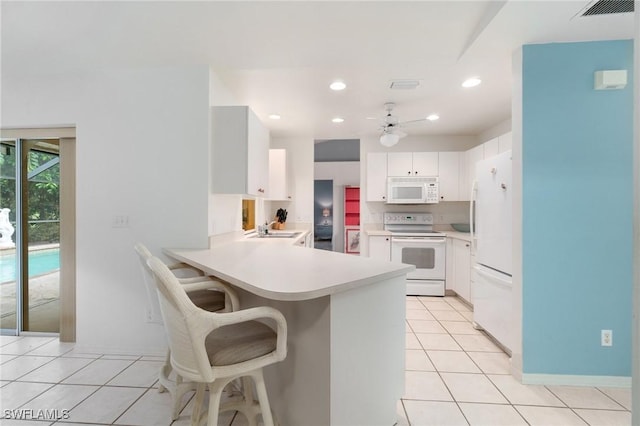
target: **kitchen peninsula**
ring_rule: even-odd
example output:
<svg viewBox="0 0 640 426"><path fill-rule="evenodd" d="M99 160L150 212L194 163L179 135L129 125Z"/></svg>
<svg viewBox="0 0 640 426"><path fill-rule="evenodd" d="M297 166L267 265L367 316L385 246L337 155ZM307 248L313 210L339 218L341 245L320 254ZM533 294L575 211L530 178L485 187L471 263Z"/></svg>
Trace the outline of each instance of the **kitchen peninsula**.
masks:
<svg viewBox="0 0 640 426"><path fill-rule="evenodd" d="M396 264L365 258L269 241L259 242L252 238L213 244L210 249L164 249L168 256L192 265L229 282L237 288L243 309L255 306L271 306L281 311L288 321L288 355L284 362L265 368L265 376L271 405L277 420L283 425L331 426L346 425L392 425L397 422L396 405L404 391L405 333L405 275L415 267L410 265Z"/></svg>

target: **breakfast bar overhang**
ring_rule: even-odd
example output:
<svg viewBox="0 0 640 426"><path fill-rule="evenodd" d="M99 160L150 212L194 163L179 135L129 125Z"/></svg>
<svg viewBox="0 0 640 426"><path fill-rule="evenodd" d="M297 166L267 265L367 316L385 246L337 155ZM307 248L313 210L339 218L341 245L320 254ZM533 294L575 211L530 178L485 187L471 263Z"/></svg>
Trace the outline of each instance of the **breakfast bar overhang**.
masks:
<svg viewBox="0 0 640 426"><path fill-rule="evenodd" d="M404 392L405 339L405 277L415 266L378 261L367 258L282 244L258 243L241 240L214 245L208 249L165 249L164 253L172 258L189 264L230 283L238 290L242 309L257 306L271 306L283 312L288 324L288 355L284 361L264 369L272 409L276 419L282 426L316 426L393 425L397 420L397 404Z"/></svg>

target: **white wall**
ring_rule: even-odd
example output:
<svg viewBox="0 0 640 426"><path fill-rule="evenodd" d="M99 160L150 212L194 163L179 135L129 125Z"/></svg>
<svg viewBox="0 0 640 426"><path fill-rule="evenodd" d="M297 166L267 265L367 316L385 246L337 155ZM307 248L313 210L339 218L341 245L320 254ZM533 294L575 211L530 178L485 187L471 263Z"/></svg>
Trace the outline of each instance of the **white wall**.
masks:
<svg viewBox="0 0 640 426"><path fill-rule="evenodd" d="M145 243L155 255L160 255L162 247L206 247L208 222L209 75L208 66L132 69L105 69L80 75L2 75L2 126L9 127L75 125L77 129L76 201L77 209L77 302L77 343L81 350L110 352L163 353L165 346L163 326L144 322L145 294L133 245L137 240ZM129 215L129 228L112 228L113 215Z"/></svg>
<svg viewBox="0 0 640 426"><path fill-rule="evenodd" d="M522 75L523 67L523 51L520 47L514 53L512 59L512 74L513 78L512 89L512 168L513 172L512 181L513 190L512 209L512 257L513 261L512 292L513 307L511 320L513 325L511 367L512 373L518 380L522 380L523 364L522 328L523 324L523 303L522 299L523 291L523 271L522 267L523 263L522 238L523 230L523 205L522 201L523 187L522 165L523 161L522 145L523 101Z"/></svg>
<svg viewBox="0 0 640 426"><path fill-rule="evenodd" d="M314 179L319 180L333 180L333 209L332 213L333 217L333 250L339 252L344 252L344 186L360 186L360 162L314 162Z"/></svg>

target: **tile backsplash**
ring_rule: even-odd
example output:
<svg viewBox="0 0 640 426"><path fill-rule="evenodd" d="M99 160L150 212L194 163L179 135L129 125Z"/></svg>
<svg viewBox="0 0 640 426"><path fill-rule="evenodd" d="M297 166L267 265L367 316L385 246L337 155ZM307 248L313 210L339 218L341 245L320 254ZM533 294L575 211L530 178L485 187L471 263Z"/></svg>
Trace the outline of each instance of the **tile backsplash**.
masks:
<svg viewBox="0 0 640 426"><path fill-rule="evenodd" d="M434 225L447 225L453 223L469 223L469 202L462 201L458 202L442 202L437 204L419 205L391 205L382 203L370 202L366 203L365 211L361 222L369 224L382 224L384 212L389 212L432 213L434 216Z"/></svg>

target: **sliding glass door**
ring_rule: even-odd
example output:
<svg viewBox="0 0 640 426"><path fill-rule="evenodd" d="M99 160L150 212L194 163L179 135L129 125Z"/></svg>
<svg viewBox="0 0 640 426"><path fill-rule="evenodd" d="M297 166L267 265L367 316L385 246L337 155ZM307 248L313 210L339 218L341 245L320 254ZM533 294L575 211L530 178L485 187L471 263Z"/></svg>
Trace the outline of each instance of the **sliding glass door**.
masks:
<svg viewBox="0 0 640 426"><path fill-rule="evenodd" d="M0 150L0 263L1 267L0 288L1 305L0 326L3 334L18 334L22 332L60 332L60 192L61 188L60 169L60 139L41 138L37 139L17 139L2 139Z"/></svg>

